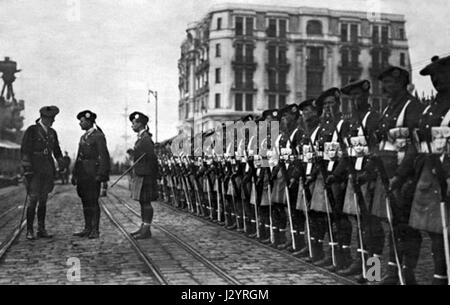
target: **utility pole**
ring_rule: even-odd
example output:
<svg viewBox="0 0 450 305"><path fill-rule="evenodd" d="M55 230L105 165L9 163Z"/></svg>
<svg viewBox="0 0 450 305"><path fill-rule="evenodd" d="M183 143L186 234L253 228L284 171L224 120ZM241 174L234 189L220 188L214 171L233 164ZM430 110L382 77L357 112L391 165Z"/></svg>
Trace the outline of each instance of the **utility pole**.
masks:
<svg viewBox="0 0 450 305"><path fill-rule="evenodd" d="M125 140L125 150L129 149L128 148L128 138L129 140L128 131L128 100L124 109L124 113L125 125L125 133L123 137Z"/></svg>
<svg viewBox="0 0 450 305"><path fill-rule="evenodd" d="M159 142L158 141L158 92L149 89L148 92L148 103L150 103L150 100L149 97L151 93L155 98L155 143Z"/></svg>

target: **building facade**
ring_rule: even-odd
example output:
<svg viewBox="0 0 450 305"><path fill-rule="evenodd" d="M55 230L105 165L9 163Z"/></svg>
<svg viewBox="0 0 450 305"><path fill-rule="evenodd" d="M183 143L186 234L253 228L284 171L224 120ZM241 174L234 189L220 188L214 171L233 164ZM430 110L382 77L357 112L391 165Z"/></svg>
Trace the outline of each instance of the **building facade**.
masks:
<svg viewBox="0 0 450 305"><path fill-rule="evenodd" d="M280 108L287 104L298 103L305 99L317 97L322 91L332 87L341 87L353 79L365 78L372 81L372 106L380 111L387 102L383 97L377 77L381 71L390 65L397 65L411 71L411 67L404 16L393 14L373 14L362 12L332 10L320 8L226 4L213 7L201 21L189 25L186 38L181 45L181 56L178 63L179 73L179 129L190 126L197 130L214 128L214 122L233 121L247 114L260 114L264 109ZM351 110L348 102L342 101L342 110L345 114Z"/></svg>

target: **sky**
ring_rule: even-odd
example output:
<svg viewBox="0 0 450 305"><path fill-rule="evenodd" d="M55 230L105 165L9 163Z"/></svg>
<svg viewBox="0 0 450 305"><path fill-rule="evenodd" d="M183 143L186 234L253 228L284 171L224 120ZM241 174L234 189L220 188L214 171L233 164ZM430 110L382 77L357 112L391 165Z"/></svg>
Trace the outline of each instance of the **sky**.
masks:
<svg viewBox="0 0 450 305"><path fill-rule="evenodd" d="M180 46L186 34L187 25L202 18L211 5L224 2L294 6L306 6L348 10L379 10L383 12L404 14L407 20L406 31L409 40L411 60L413 67L413 82L418 90L429 93L433 90L429 79L417 75L421 68L428 63L433 55L450 53L450 24L446 21L450 13L450 6L447 0L424 1L420 0L275 0L221 1L175 0L0 0L0 58L8 56L17 62L21 70L14 85L17 98L25 100L25 126L31 125L38 117L39 108L46 105L57 105L61 110L53 127L57 130L63 150L68 150L70 155L75 155L81 131L75 116L79 112L88 108L97 113L99 126L105 131L111 156L118 157L134 142L135 136L131 130L129 121L124 116L126 104L130 111L140 111L151 114L150 130L154 135L155 100L152 95L148 104L147 89L158 91L158 141L175 136L178 117L178 73L177 64L180 54ZM129 137L126 143L124 136L126 130Z"/></svg>

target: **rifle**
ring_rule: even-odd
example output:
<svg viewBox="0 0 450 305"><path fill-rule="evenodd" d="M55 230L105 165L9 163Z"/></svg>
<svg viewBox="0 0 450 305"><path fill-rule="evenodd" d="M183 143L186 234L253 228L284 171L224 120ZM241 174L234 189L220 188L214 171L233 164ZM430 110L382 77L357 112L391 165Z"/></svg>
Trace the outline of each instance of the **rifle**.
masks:
<svg viewBox="0 0 450 305"><path fill-rule="evenodd" d="M317 159L319 165L319 169L321 173L324 180L324 185L325 185L324 189L325 197L326 212L327 216L328 228L330 238L330 242L332 259L333 266L336 266L336 262L335 251L334 247L337 245L334 241L333 232L331 221L328 192L331 191L330 186L326 183L325 179L326 175L326 170L323 165L322 160ZM309 138L310 143L314 153L317 156L314 145L313 144L311 139Z"/></svg>
<svg viewBox="0 0 450 305"><path fill-rule="evenodd" d="M280 164L282 170L284 170L285 176L286 183L285 188L285 194L287 202L288 214L289 219L290 231L292 242L292 247L294 250L295 252L296 248L296 243L294 233L293 218L292 220L291 205L289 191L287 177L287 171L286 167L285 162L281 161Z"/></svg>
<svg viewBox="0 0 450 305"><path fill-rule="evenodd" d="M112 188L126 175L143 159L146 154L147 153L143 153L135 162L132 166L123 173L110 187L110 189Z"/></svg>
<svg viewBox="0 0 450 305"><path fill-rule="evenodd" d="M373 155L371 159L373 160L379 173L379 176L385 190L386 196L386 208L388 223L390 231L394 253L395 258L396 262L399 280L401 285L405 285L404 277L403 275L402 268L399 256L395 233L393 225L393 221L392 208L390 200L390 196L395 197L390 187L389 179L382 160L379 156ZM359 117L359 125L361 126L366 143L370 145L366 129L363 125Z"/></svg>

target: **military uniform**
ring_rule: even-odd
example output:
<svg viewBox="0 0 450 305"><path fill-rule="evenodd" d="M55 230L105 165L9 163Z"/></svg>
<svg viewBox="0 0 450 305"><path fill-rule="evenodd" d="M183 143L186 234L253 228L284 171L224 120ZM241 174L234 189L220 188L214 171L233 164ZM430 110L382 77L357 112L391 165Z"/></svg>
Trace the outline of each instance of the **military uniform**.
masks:
<svg viewBox="0 0 450 305"><path fill-rule="evenodd" d="M380 80L387 76L393 76L397 81L405 81L405 88L402 95L390 101L389 105L383 111L376 133L379 143L377 154L382 163L382 168L379 168L371 213L375 216L386 219L387 215L386 208L386 183L383 183L383 179L391 179L392 189L389 198L393 214L393 224L396 238L399 245L399 255L407 284L416 284L413 271L417 264L419 256L421 237L420 232L410 227L408 221L416 182L413 173L414 157L407 152L413 148L411 144L413 131L417 126L424 107L406 91L406 84L410 73L400 68L390 68L380 76ZM393 242L390 238L390 251L388 277L397 280L397 268Z"/></svg>
<svg viewBox="0 0 450 305"><path fill-rule="evenodd" d="M38 221L38 237L51 237L45 230L46 205L48 194L53 190L56 171L53 156L60 162L62 155L56 131L50 127L45 126L42 122L42 116L53 118L59 113L59 109L54 106L40 108L41 119L36 121L36 124L31 126L25 131L22 142L21 149L22 162L24 169L26 179L27 177L29 200L27 210L27 239L34 239L33 224L35 215L36 207L39 201L37 213Z"/></svg>
<svg viewBox="0 0 450 305"><path fill-rule="evenodd" d="M337 238L336 231L343 231L345 227L350 227L350 222L342 212L345 188L345 184L337 182L329 183L325 183L329 175L331 175L338 165L340 161L340 154L342 140L342 136L348 132L349 122L343 119L341 114L336 114L334 118L330 116L324 115L321 119L315 144L317 155L313 169L313 177L315 177L315 184L311 202L311 210L316 212L312 218L313 222L313 229L317 255L313 257L313 261L322 266L325 266L332 262L332 257L323 257L323 252L322 245L326 233L333 235L333 240L330 239L330 246L336 250L339 248L339 241ZM339 89L335 88L331 88L323 93L319 101L323 100L330 95L339 100ZM327 221L329 217L331 224Z"/></svg>
<svg viewBox="0 0 450 305"><path fill-rule="evenodd" d="M353 110L352 116L349 120L349 127L348 134L344 135L345 146L347 150L343 159L333 173L337 181L346 182L346 189L343 210L344 214L354 218L357 224L359 250L353 263L350 253L350 247L352 231L352 227L345 226L338 234L339 243L341 244L343 256L340 268L345 276L359 273L361 281L366 275L362 275L362 264L367 262L368 255L381 256L384 243L384 232L379 218L374 217L370 213L376 178L375 165L369 154L373 152L377 143L373 135L378 126L380 115L371 109L367 101L370 88L370 81L362 80L351 83L340 90L343 94L350 95L353 90L358 90L360 95L367 95ZM364 241L362 246L360 240Z"/></svg>
<svg viewBox="0 0 450 305"><path fill-rule="evenodd" d="M99 234L100 213L100 209L98 201L101 188L101 183L109 180L110 164L110 158L104 134L99 128L91 127L80 139L77 156L72 176L73 181L77 186L77 192L82 201L85 221L85 227L83 231L75 234L76 236L94 238L98 238ZM77 119L82 120L83 118L94 123L96 118L96 114L89 111L84 111L77 114Z"/></svg>
<svg viewBox="0 0 450 305"><path fill-rule="evenodd" d="M417 152L417 156L414 163L415 175L418 181L415 191L409 220L409 224L412 228L427 232L431 239L432 245L432 253L434 265L434 273L433 284L440 284L444 285L448 283L448 277L445 257L444 240L443 233L441 208L443 208L448 223L449 208L448 185L450 174L450 162L448 144L450 136L450 97L448 93L438 91L436 98L423 112L415 135ZM440 70L450 70L450 57L439 59L435 57L432 63L421 71L421 75L432 75Z"/></svg>

